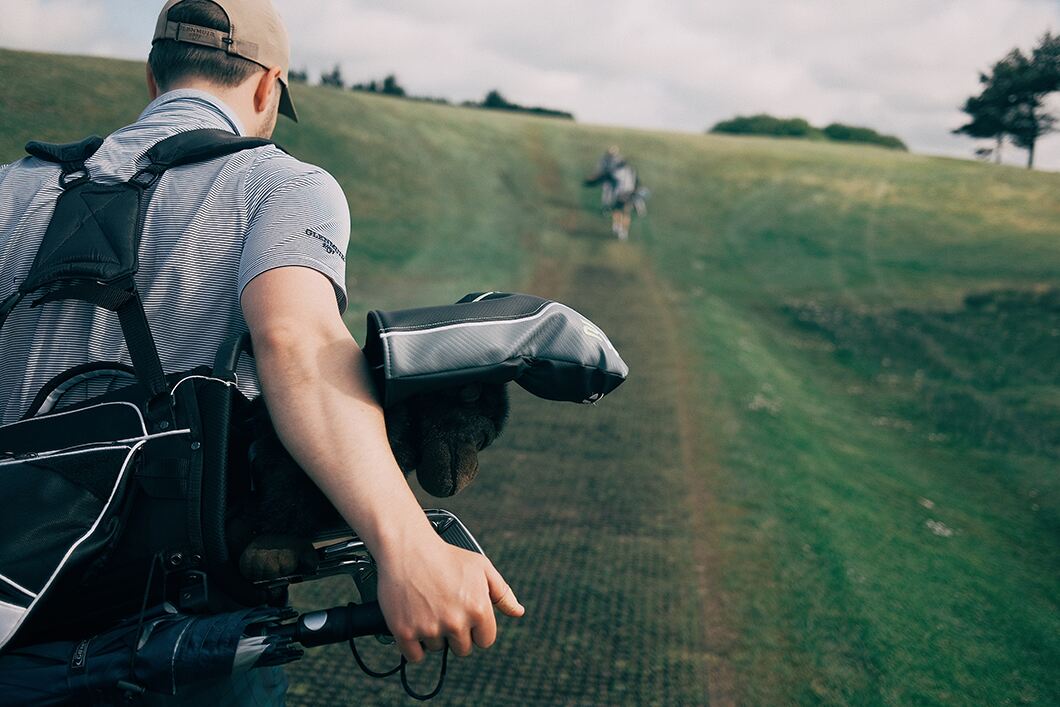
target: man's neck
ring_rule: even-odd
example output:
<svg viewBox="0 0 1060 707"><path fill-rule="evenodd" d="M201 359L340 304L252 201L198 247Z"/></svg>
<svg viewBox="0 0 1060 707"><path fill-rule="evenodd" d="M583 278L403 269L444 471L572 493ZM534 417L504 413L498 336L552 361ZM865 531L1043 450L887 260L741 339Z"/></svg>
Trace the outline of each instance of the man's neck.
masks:
<svg viewBox="0 0 1060 707"><path fill-rule="evenodd" d="M182 89L198 90L209 94L225 104L228 109L234 113L249 136L261 137L259 128L261 120L260 116L252 110L253 102L253 92L244 85L230 87L220 86L211 82L195 79L189 79L167 87L166 92Z"/></svg>

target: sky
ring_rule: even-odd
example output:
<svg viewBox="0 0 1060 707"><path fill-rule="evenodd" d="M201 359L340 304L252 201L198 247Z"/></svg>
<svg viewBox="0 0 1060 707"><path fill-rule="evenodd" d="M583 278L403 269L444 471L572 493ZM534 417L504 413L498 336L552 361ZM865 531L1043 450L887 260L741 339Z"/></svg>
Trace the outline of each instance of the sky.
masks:
<svg viewBox="0 0 1060 707"><path fill-rule="evenodd" d="M978 74L1016 46L1028 51L1046 30L1060 32L1060 0L742 0L733 3L702 0L540 0L531 3L506 0L274 0L291 33L292 67L308 69L312 80L337 63L349 84L395 73L409 93L460 100L481 98L494 87L513 102L570 110L583 122L697 132L734 115L760 112L803 117L820 126L834 121L867 126L900 137L916 152L969 158L978 143L949 133L965 120L958 106L978 89ZM0 47L144 59L161 0L4 0L5 20L0 26ZM1038 167L1060 171L1060 133L1042 139L1036 160ZM1026 152L1007 145L1006 161L1023 164ZM1060 96L1050 100L1060 114Z"/></svg>

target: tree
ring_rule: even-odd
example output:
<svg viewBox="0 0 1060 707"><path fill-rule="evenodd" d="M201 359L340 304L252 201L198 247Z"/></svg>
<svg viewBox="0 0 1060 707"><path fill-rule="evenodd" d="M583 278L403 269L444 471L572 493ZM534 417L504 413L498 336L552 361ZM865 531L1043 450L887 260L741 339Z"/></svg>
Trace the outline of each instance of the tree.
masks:
<svg viewBox="0 0 1060 707"><path fill-rule="evenodd" d="M399 85L395 75L391 74L384 78L380 92L387 95L403 97L406 95L405 89Z"/></svg>
<svg viewBox="0 0 1060 707"><path fill-rule="evenodd" d="M388 95L398 97L407 97L406 90L399 84L395 75L392 74L387 76L381 81L373 80L363 83L358 83L351 86L351 90Z"/></svg>
<svg viewBox="0 0 1060 707"><path fill-rule="evenodd" d="M337 87L338 88L344 88L345 82L341 72L340 66L336 64L331 72L323 73L321 75L321 85Z"/></svg>
<svg viewBox="0 0 1060 707"><path fill-rule="evenodd" d="M502 95L498 90L494 89L488 92L481 104L484 108L508 110L514 106L506 99Z"/></svg>
<svg viewBox="0 0 1060 707"><path fill-rule="evenodd" d="M1060 33L1054 35L1047 32L1040 40L1038 45L1033 51L1031 60L1035 71L1033 82L1036 89L1046 93L1060 90Z"/></svg>
<svg viewBox="0 0 1060 707"><path fill-rule="evenodd" d="M1016 145L1028 150L1028 168L1032 168L1035 148L1038 139L1056 130L1057 116L1044 111L1045 98L1051 93L1060 90L1060 34L1056 35L1047 32L1039 41L1026 65L1022 67L1023 75L1017 85L1023 92L1023 99L1016 107L1011 116L1011 134Z"/></svg>
<svg viewBox="0 0 1060 707"><path fill-rule="evenodd" d="M357 83L351 86L351 91L356 91L374 93L380 93L380 88L379 83L374 79L367 82Z"/></svg>
<svg viewBox="0 0 1060 707"><path fill-rule="evenodd" d="M1027 167L1032 169L1037 141L1055 129L1057 118L1045 110L1044 101L1049 94L1060 89L1060 35L1045 33L1029 57L1016 48L992 66L989 74L980 74L981 93L966 100L962 109L972 120L952 132L978 138L990 138L995 140L995 160L1000 161L1001 147L1006 136L1017 146L1028 151Z"/></svg>
<svg viewBox="0 0 1060 707"><path fill-rule="evenodd" d="M1004 111L1000 103L988 95L985 89L984 93L978 96L969 97L961 109L971 117L970 122L952 131L955 134L964 134L973 138L991 139L995 141L995 147L991 150L996 163L1000 165L1003 143L1006 135ZM989 77L981 73L980 82L984 84L989 84Z"/></svg>
<svg viewBox="0 0 1060 707"><path fill-rule="evenodd" d="M290 69L288 77L291 83L306 83L308 80L308 70L304 69L300 70L296 69Z"/></svg>

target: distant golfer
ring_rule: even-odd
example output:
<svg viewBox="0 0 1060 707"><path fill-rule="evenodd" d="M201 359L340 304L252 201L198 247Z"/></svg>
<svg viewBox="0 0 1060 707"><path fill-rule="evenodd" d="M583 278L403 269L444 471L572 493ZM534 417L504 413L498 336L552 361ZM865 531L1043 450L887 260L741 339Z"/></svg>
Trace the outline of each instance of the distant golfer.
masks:
<svg viewBox="0 0 1060 707"><path fill-rule="evenodd" d="M612 218L612 233L622 241L628 238L633 209L642 217L646 212L646 201L649 191L641 185L637 172L621 154L618 146L610 146L600 160L593 174L584 181L585 186L593 186L602 185L601 202L603 210L610 213Z"/></svg>

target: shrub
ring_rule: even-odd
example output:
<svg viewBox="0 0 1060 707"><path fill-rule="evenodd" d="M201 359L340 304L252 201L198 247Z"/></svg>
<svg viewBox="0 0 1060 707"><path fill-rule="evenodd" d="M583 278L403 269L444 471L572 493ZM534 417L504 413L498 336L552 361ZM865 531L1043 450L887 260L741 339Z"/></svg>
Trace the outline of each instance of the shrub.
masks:
<svg viewBox="0 0 1060 707"><path fill-rule="evenodd" d="M881 134L871 128L847 125L839 123L831 123L823 129L824 136L833 141L872 144L878 145L892 149L907 150L907 146L898 138L894 136Z"/></svg>
<svg viewBox="0 0 1060 707"><path fill-rule="evenodd" d="M754 135L764 135L818 139L822 136L820 131L803 118L780 118L765 114L757 114L750 116L738 116L732 119L719 122L712 127L710 132L719 133Z"/></svg>
<svg viewBox="0 0 1060 707"><path fill-rule="evenodd" d="M876 145L892 149L907 150L906 146L898 137L881 134L870 128L833 123L822 129L815 127L803 118L779 118L765 113L748 116L741 116L718 122L710 129L711 133L747 135L760 135L809 139L826 139L839 142L850 142Z"/></svg>

